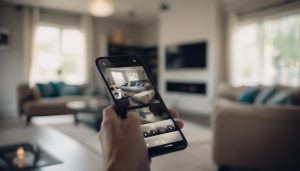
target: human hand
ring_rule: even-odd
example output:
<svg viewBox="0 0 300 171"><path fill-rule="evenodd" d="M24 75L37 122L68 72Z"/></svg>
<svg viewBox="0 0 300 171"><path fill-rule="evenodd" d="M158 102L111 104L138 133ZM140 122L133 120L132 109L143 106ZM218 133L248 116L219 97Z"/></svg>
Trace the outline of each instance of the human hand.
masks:
<svg viewBox="0 0 300 171"><path fill-rule="evenodd" d="M140 128L140 120L138 114L134 112L127 112L127 119L120 119L117 115L113 106L109 106L103 110L103 120L101 126L100 132L99 134L103 152L105 168L106 171L150 171L150 166L147 153L147 149L144 142Z"/></svg>
<svg viewBox="0 0 300 171"><path fill-rule="evenodd" d="M127 112L127 119L120 119L117 115L113 106L109 106L103 110L103 119L99 135L102 148L103 152L105 168L106 171L150 171L150 161L147 154L147 149L141 132L140 125L140 119L137 113L133 112ZM174 110L170 109L169 112L174 118L178 117L178 112ZM174 120L180 129L183 127L183 122L177 119Z"/></svg>
<svg viewBox="0 0 300 171"><path fill-rule="evenodd" d="M182 120L178 119L179 115L179 113L174 109L168 109L169 112L174 119L176 123L176 124L180 130L181 129L184 127L184 124Z"/></svg>

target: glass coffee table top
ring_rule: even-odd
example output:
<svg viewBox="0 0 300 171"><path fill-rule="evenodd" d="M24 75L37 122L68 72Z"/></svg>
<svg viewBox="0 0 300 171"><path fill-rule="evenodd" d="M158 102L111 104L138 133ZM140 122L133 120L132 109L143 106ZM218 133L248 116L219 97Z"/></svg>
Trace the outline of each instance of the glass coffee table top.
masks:
<svg viewBox="0 0 300 171"><path fill-rule="evenodd" d="M69 102L66 104L68 108L76 112L96 113L97 113L101 112L104 108L110 105L110 102L107 100L103 99L99 100L100 99L92 98L94 99L86 100L77 100Z"/></svg>
<svg viewBox="0 0 300 171"><path fill-rule="evenodd" d="M75 118L75 122L76 124L81 123L85 124L90 127L98 131L100 128L101 123L102 119L102 113L103 109L111 104L109 100L104 99L92 98L88 100L78 100L69 102L66 104L68 108L74 111Z"/></svg>
<svg viewBox="0 0 300 171"><path fill-rule="evenodd" d="M94 171L98 171L103 170L103 167L101 154L97 153L92 149L84 145L83 144L67 135L64 134L53 128L45 126L30 126L26 127L4 129L0 129L0 146L4 146L14 144L27 142L26 143L36 144L42 149L50 155L61 161L61 163L53 165L38 168L30 169L30 171Z"/></svg>

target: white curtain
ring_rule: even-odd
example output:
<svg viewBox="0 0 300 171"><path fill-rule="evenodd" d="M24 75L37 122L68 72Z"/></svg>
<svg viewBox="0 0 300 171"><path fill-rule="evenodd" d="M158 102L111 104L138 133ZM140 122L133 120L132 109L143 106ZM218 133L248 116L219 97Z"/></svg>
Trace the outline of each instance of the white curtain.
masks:
<svg viewBox="0 0 300 171"><path fill-rule="evenodd" d="M234 46L235 41L236 37L235 39L236 33L235 35L238 25L238 17L236 13L231 13L228 15L227 30L227 60L227 71L229 74L229 80L231 84L233 82L234 72L233 68L234 66L233 61L234 63L233 59L235 55L235 48L234 50L235 44Z"/></svg>
<svg viewBox="0 0 300 171"><path fill-rule="evenodd" d="M30 77L31 73L31 68L34 55L34 45L35 35L38 23L40 19L40 12L38 8L25 7L23 12L24 12L23 26L24 34L23 32L24 38L23 38L24 58L24 82L28 83L31 85L32 85Z"/></svg>
<svg viewBox="0 0 300 171"><path fill-rule="evenodd" d="M92 16L87 15L83 15L80 19L81 26L84 39L84 46L85 44L84 50L86 58L86 73L87 83L89 86L93 86L93 77L94 65L94 60L93 45L94 47L93 38L93 25Z"/></svg>

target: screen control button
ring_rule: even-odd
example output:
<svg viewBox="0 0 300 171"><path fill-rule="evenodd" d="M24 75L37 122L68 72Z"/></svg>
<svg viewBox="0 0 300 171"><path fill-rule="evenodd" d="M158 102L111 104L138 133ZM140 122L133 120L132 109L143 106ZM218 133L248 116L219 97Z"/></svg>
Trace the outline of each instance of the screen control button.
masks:
<svg viewBox="0 0 300 171"><path fill-rule="evenodd" d="M158 133L158 131L154 129L152 129L151 128L150 133L151 136L159 134Z"/></svg>
<svg viewBox="0 0 300 171"><path fill-rule="evenodd" d="M157 129L159 134L163 134L167 132L166 128L160 127L158 128Z"/></svg>
<svg viewBox="0 0 300 171"><path fill-rule="evenodd" d="M167 127L167 131L170 132L174 131L175 129L175 127L171 125L168 125Z"/></svg>
<svg viewBox="0 0 300 171"><path fill-rule="evenodd" d="M143 136L145 137L149 137L150 135L147 131L143 131Z"/></svg>

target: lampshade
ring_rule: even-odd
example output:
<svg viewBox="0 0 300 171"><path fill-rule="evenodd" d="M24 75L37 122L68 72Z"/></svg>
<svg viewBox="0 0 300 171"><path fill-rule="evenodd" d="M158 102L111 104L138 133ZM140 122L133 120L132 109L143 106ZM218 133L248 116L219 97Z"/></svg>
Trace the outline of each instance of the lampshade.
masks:
<svg viewBox="0 0 300 171"><path fill-rule="evenodd" d="M112 15L114 11L114 4L109 0L93 0L90 5L89 8L90 13L94 16L101 17L106 17Z"/></svg>

